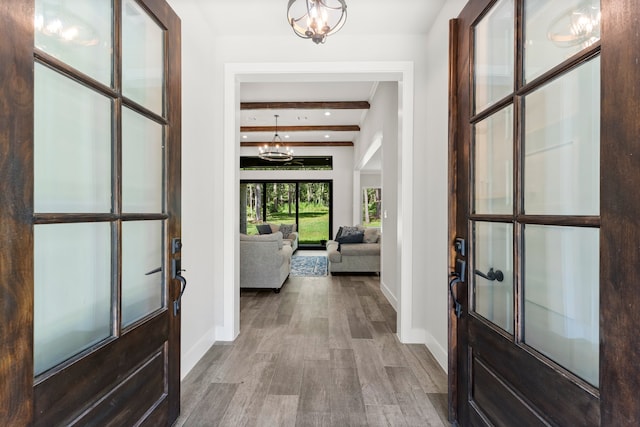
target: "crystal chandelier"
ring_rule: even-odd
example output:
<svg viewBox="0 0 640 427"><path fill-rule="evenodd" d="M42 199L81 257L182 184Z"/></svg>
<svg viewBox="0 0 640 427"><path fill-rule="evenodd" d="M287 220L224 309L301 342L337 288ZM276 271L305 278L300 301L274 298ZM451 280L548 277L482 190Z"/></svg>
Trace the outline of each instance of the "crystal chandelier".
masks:
<svg viewBox="0 0 640 427"><path fill-rule="evenodd" d="M310 39L317 44L326 42L326 37L340 30L346 21L346 4L344 0L289 0L287 11L288 20L295 33L299 36L306 39Z"/></svg>
<svg viewBox="0 0 640 427"><path fill-rule="evenodd" d="M284 145L278 133L278 129L277 124L279 115L274 115L275 119L275 134L270 144L266 144L262 147L259 148L258 153L259 158L269 161L274 161L285 162L293 159L293 151Z"/></svg>

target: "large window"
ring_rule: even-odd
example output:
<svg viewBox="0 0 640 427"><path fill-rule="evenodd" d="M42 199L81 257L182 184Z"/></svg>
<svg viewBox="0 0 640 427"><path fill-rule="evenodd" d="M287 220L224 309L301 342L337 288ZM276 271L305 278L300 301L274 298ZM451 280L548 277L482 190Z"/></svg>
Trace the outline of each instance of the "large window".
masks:
<svg viewBox="0 0 640 427"><path fill-rule="evenodd" d="M299 235L299 243L301 248L309 248L321 246L329 239L332 222L332 181L242 181L240 188L241 211L240 232L247 234L258 234L257 226L264 223L287 224L296 224Z"/></svg>
<svg viewBox="0 0 640 427"><path fill-rule="evenodd" d="M373 187L371 188L362 188L362 225L368 227L381 227L382 189L379 187Z"/></svg>

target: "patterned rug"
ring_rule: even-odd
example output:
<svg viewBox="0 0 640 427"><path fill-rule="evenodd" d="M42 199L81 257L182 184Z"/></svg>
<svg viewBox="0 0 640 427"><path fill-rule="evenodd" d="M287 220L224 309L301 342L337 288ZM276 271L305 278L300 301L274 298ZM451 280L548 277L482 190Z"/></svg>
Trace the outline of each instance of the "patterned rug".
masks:
<svg viewBox="0 0 640 427"><path fill-rule="evenodd" d="M291 270L290 275L300 277L327 276L327 256L293 256L291 264Z"/></svg>

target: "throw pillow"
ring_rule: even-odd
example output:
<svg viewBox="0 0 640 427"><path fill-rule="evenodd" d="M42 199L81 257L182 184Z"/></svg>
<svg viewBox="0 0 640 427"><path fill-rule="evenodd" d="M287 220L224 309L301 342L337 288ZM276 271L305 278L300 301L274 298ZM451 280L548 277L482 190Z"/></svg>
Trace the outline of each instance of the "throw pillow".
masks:
<svg viewBox="0 0 640 427"><path fill-rule="evenodd" d="M341 227L343 226L339 227L338 232L337 232L334 240L336 240L337 242L337 240L342 234L343 227Z"/></svg>
<svg viewBox="0 0 640 427"><path fill-rule="evenodd" d="M365 232L361 232L357 231L357 232L345 235L344 233L339 238L338 236L337 242L341 244L348 243L363 243L364 233Z"/></svg>
<svg viewBox="0 0 640 427"><path fill-rule="evenodd" d="M357 226L344 226L343 228L342 226L342 231L341 236L346 236L354 234L363 233L363 231L359 230Z"/></svg>
<svg viewBox="0 0 640 427"><path fill-rule="evenodd" d="M261 224L256 226L259 234L261 235L266 234L272 234L272 232L271 228L269 224Z"/></svg>
<svg viewBox="0 0 640 427"><path fill-rule="evenodd" d="M286 239L288 239L290 234L294 231L293 230L294 224L280 224L279 231L283 234L283 238Z"/></svg>
<svg viewBox="0 0 640 427"><path fill-rule="evenodd" d="M378 240L379 234L379 230L375 228L367 228L364 231L363 243L376 243Z"/></svg>

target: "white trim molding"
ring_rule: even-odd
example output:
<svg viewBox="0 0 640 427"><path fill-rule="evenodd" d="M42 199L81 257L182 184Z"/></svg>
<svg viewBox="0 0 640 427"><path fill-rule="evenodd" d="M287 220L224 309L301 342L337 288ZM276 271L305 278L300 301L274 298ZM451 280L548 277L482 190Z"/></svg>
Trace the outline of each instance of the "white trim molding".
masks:
<svg viewBox="0 0 640 427"><path fill-rule="evenodd" d="M224 119L224 169L223 216L224 220L223 235L225 251L224 256L224 304L223 323L216 331L218 336L236 337L239 332L239 174L238 168L240 84L244 82L270 82L397 81L399 93L398 126L399 156L398 183L400 215L398 219L398 241L396 246L400 260L398 310L398 336L401 342L411 342L412 317L413 277L412 239L413 229L413 164L414 66L412 61L385 62L231 63L225 64Z"/></svg>

